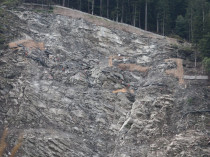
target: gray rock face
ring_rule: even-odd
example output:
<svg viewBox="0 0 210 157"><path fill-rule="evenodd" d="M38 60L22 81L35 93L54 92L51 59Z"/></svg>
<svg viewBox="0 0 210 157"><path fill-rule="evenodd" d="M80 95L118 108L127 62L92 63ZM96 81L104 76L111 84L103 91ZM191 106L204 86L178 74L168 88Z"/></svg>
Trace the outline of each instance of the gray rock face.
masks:
<svg viewBox="0 0 210 157"><path fill-rule="evenodd" d="M210 88L206 86L205 82L189 81L181 85L176 77L166 74L166 70L178 67L174 61L166 62L175 52L166 37L153 38L150 36L131 33L120 30L107 28L90 23L83 19L76 19L61 15L37 13L28 11L14 11L13 13L21 23L17 28L22 36L10 44L10 49L5 50L4 55L0 57L0 82L0 126L1 132L6 125L9 129L8 144L12 147L15 143L18 135L23 134L24 139L17 156L22 157L103 157L167 157L207 157L210 153L210 117L209 112L200 112L188 113L189 111L210 110L209 97ZM5 152L6 157L10 152L9 147Z"/></svg>

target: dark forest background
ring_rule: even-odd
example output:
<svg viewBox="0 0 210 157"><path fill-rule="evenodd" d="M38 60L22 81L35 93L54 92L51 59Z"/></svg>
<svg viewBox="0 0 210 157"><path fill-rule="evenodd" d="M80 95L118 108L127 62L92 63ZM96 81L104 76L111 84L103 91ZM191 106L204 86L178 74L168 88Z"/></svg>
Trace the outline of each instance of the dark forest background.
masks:
<svg viewBox="0 0 210 157"><path fill-rule="evenodd" d="M210 0L0 0L2 5L6 3L16 2L35 3L49 5L59 5L79 10L95 15L101 16L118 22L125 23L132 25L139 28L159 34L177 38L181 40L186 40L192 43L194 47L200 51L200 55L206 68L210 73Z"/></svg>

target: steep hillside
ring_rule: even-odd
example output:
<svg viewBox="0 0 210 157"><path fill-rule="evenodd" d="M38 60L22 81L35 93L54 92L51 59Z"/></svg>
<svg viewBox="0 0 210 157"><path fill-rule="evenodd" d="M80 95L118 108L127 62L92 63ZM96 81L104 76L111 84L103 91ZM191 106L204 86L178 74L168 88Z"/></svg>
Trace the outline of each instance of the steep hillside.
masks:
<svg viewBox="0 0 210 157"><path fill-rule="evenodd" d="M182 57L177 59L177 48L183 46L188 43L180 43L175 40L150 33L127 25L115 23L105 19L96 17L73 10L55 7L53 13L39 13L22 8L8 12L14 19L9 23L12 27L11 31L17 34L9 43L7 48L1 50L0 63L0 108L0 131L3 132L4 127L8 127L8 135L5 141L8 145L4 152L5 157L9 155L13 146L17 144L18 136L23 136L23 141L16 156L21 157L130 157L179 157L183 156L190 157L208 157L210 153L210 105L209 88L206 80L185 80L184 76L189 69Z"/></svg>

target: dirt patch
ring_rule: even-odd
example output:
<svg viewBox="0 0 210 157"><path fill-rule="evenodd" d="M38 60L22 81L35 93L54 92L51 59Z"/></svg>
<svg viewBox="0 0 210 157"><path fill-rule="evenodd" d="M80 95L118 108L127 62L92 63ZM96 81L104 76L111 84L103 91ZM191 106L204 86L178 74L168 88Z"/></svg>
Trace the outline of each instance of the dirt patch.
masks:
<svg viewBox="0 0 210 157"><path fill-rule="evenodd" d="M121 89L115 90L111 93L117 94L115 93L132 93L133 95L134 92L131 88L130 90L126 87Z"/></svg>
<svg viewBox="0 0 210 157"><path fill-rule="evenodd" d="M179 83L182 84L184 84L184 80L183 75L184 77L183 61L182 59L174 58L170 58L172 59L168 59L164 60L167 61L165 62L172 61L176 62L177 66L177 69L166 70L166 74L172 75L179 79Z"/></svg>
<svg viewBox="0 0 210 157"><path fill-rule="evenodd" d="M118 64L118 68L122 69L120 70L135 71L142 72L146 72L148 71L150 67L144 67L134 64ZM113 66L113 61L114 59L121 60L128 58L129 57L119 56L110 56L109 59L108 63L110 68L111 67Z"/></svg>
<svg viewBox="0 0 210 157"><path fill-rule="evenodd" d="M119 64L118 66L121 70L134 71L143 72L147 72L149 69L149 67L144 67L134 64Z"/></svg>
<svg viewBox="0 0 210 157"><path fill-rule="evenodd" d="M17 41L9 43L9 48L12 48L19 49L21 46L22 45L30 50L34 49L38 49L43 50L45 49L44 43L40 42L36 42L32 40L20 40L18 41Z"/></svg>

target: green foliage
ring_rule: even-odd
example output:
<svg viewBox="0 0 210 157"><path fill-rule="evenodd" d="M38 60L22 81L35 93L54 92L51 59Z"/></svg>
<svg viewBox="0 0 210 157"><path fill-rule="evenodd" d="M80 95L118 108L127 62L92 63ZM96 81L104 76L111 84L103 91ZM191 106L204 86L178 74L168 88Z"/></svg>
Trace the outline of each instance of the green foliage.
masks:
<svg viewBox="0 0 210 157"><path fill-rule="evenodd" d="M183 38L187 38L187 23L183 16L181 15L179 15L176 20L176 25L175 30L176 34Z"/></svg>
<svg viewBox="0 0 210 157"><path fill-rule="evenodd" d="M13 7L20 3L20 0L1 0L0 3L2 5L4 5L8 7Z"/></svg>
<svg viewBox="0 0 210 157"><path fill-rule="evenodd" d="M184 39L180 36L176 34L172 34L168 35L168 37L177 39L178 41L183 42L184 42Z"/></svg>
<svg viewBox="0 0 210 157"><path fill-rule="evenodd" d="M194 96L195 97L188 97L187 101L188 105L195 105L197 101L199 98Z"/></svg>
<svg viewBox="0 0 210 157"><path fill-rule="evenodd" d="M204 35L204 36L199 42L199 47L202 53L202 56L205 57L210 57L210 33L206 34L208 35Z"/></svg>
<svg viewBox="0 0 210 157"><path fill-rule="evenodd" d="M189 98L187 101L188 104L193 104L193 98Z"/></svg>
<svg viewBox="0 0 210 157"><path fill-rule="evenodd" d="M171 44L170 46L172 47L170 48L177 49L180 47L176 44Z"/></svg>
<svg viewBox="0 0 210 157"><path fill-rule="evenodd" d="M193 48L189 46L184 46L182 47L178 50L184 52L182 53L190 54L194 52Z"/></svg>
<svg viewBox="0 0 210 157"><path fill-rule="evenodd" d="M203 59L203 63L207 72L210 73L210 58L206 57Z"/></svg>
<svg viewBox="0 0 210 157"><path fill-rule="evenodd" d="M210 10L209 12L206 16L205 18L206 18L204 26L204 34L206 32L210 32ZM209 5L210 5L210 4L209 3ZM209 8L210 8L210 7L209 6Z"/></svg>
<svg viewBox="0 0 210 157"><path fill-rule="evenodd" d="M183 47L179 47L178 51L179 55L180 55L189 59L192 59L189 57L193 55L191 54L194 54L194 49L192 47L188 46L181 46Z"/></svg>
<svg viewBox="0 0 210 157"><path fill-rule="evenodd" d="M53 13L53 10L51 9L46 9L48 10L44 9L35 9L34 12L39 13Z"/></svg>
<svg viewBox="0 0 210 157"><path fill-rule="evenodd" d="M194 23L193 28L194 26L193 33L193 37L192 41L197 44L200 42L198 41L202 39L203 31L203 26L201 21L203 20L201 18L203 17L197 16L194 18Z"/></svg>

